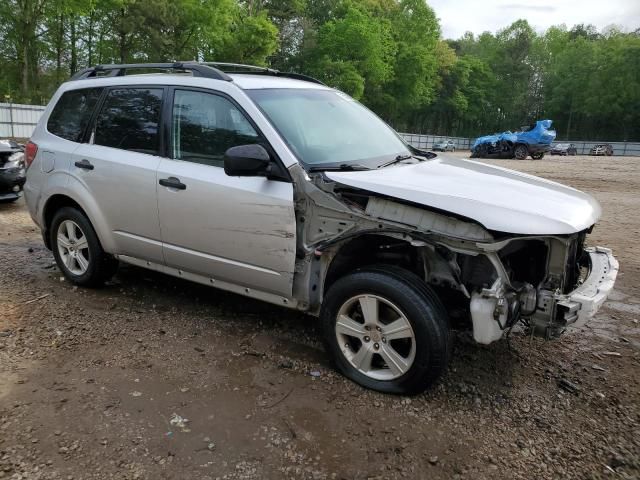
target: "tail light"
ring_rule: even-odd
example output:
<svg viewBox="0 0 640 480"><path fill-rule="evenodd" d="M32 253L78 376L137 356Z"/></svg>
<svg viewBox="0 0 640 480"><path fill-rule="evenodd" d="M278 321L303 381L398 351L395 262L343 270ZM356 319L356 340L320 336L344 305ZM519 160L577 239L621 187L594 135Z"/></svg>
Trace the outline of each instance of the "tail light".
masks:
<svg viewBox="0 0 640 480"><path fill-rule="evenodd" d="M38 145L30 141L26 144L25 149L25 162L27 169L32 164L36 156L38 149Z"/></svg>

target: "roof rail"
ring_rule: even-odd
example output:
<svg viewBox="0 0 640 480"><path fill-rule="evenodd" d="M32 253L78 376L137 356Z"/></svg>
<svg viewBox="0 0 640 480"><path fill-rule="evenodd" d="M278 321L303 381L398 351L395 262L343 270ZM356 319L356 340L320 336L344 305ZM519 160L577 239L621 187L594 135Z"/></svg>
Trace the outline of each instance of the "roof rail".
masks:
<svg viewBox="0 0 640 480"><path fill-rule="evenodd" d="M172 63L155 63L121 64L98 65L84 69L78 72L71 77L72 81L90 78L103 77L111 77L124 76L128 70L141 69L161 69L187 71L191 72L193 76L228 81L232 81L231 77L222 71L212 66L196 62L176 62ZM99 74L105 72L102 76Z"/></svg>
<svg viewBox="0 0 640 480"><path fill-rule="evenodd" d="M267 72L276 74L280 71L266 67L244 64L235 63L219 62L201 62L201 64L218 68L226 71L236 69Z"/></svg>
<svg viewBox="0 0 640 480"><path fill-rule="evenodd" d="M326 84L315 78L302 74L290 72L282 72L278 70L266 67L234 63L216 62L200 62L201 65L211 66L230 74L251 74L275 76L307 81L323 85Z"/></svg>

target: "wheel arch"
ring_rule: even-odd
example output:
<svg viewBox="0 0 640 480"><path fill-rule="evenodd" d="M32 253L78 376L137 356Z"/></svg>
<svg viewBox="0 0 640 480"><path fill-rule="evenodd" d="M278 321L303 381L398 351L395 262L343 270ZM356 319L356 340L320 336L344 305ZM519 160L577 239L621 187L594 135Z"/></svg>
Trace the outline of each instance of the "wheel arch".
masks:
<svg viewBox="0 0 640 480"><path fill-rule="evenodd" d="M100 212L97 204L89 205L72 193L67 191L63 192L57 192L49 196L44 205L42 210L43 228L43 237L47 248L51 249L50 240L50 230L52 222L56 212L65 207L69 207L76 208L88 218L98 238L103 249L109 253L113 253L114 247L113 237L104 234L111 231L102 227L107 225L104 217Z"/></svg>
<svg viewBox="0 0 640 480"><path fill-rule="evenodd" d="M381 233L364 233L345 241L333 247L323 282L325 293L337 279L354 270L371 265L388 264L393 264L403 267L424 279L424 270L420 268L417 262L408 262L413 256L417 258L417 248L410 245L410 243ZM392 263L395 258L396 262Z"/></svg>
<svg viewBox="0 0 640 480"><path fill-rule="evenodd" d="M409 238L382 232L364 233L358 236L347 240L333 247L328 253L322 281L322 298L336 281L345 275L359 269L377 265L389 265L411 273L433 287L452 290L460 290L459 276L452 266L452 253L446 247L421 241L414 241Z"/></svg>

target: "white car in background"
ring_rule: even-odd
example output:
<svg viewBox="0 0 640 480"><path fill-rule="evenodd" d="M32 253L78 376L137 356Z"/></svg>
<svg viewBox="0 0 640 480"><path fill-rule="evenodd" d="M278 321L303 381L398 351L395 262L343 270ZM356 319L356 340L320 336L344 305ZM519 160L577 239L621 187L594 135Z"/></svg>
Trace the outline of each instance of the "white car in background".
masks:
<svg viewBox="0 0 640 480"><path fill-rule="evenodd" d="M443 140L438 142L434 142L432 149L432 151L439 151L446 152L448 151L455 152L456 148L456 147L455 143L451 140Z"/></svg>

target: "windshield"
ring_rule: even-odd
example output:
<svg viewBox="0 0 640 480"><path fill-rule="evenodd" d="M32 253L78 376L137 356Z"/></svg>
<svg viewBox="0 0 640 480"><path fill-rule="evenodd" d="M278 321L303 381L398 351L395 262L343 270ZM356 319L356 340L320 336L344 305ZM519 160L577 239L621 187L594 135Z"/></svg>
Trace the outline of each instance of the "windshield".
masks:
<svg viewBox="0 0 640 480"><path fill-rule="evenodd" d="M374 168L394 159L399 156L410 155L409 148L391 128L369 110L347 95L337 91L314 89L259 89L246 92L264 113L298 158L306 166L317 168L356 165Z"/></svg>

